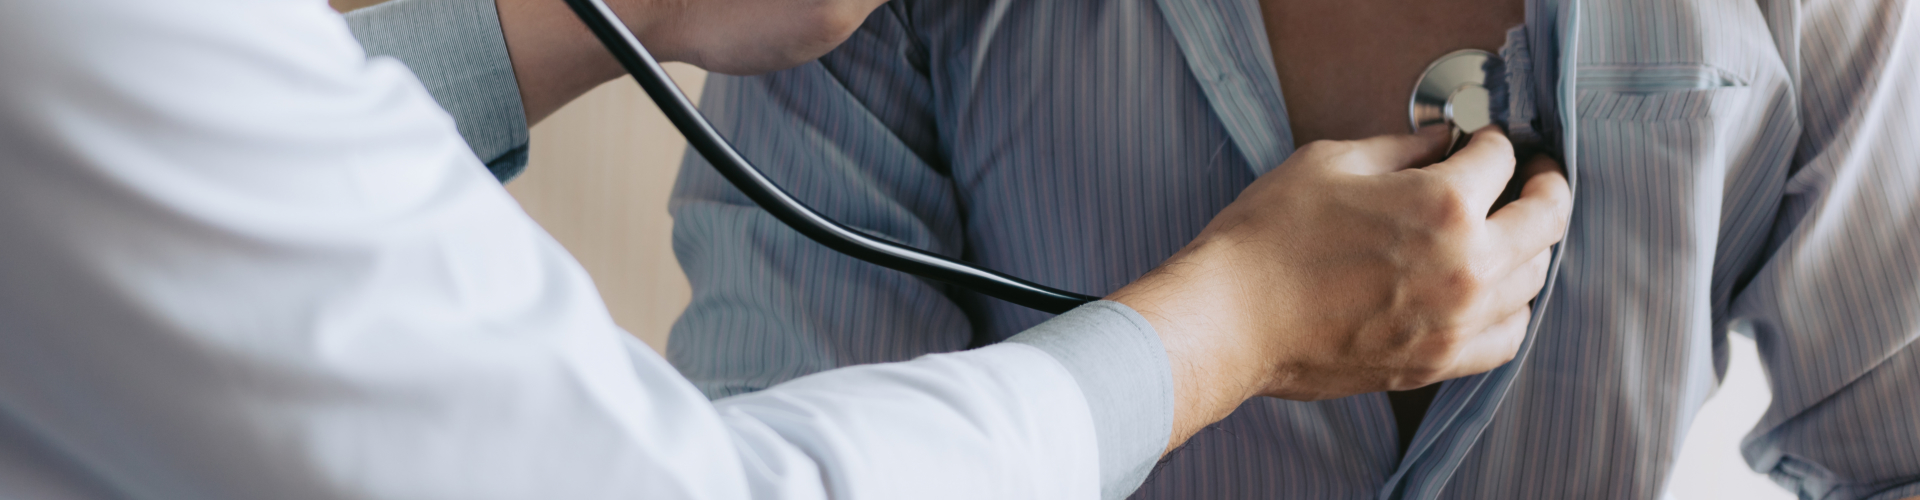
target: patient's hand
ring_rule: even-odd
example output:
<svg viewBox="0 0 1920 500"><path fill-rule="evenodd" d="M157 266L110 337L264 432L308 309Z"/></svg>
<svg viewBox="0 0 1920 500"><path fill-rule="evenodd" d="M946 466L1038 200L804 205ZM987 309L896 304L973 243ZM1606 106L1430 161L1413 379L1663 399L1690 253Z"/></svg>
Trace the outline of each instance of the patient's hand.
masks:
<svg viewBox="0 0 1920 500"><path fill-rule="evenodd" d="M1542 287L1548 270L1549 248L1563 236L1571 208L1569 187L1556 162L1542 157L1527 163L1522 197L1489 214L1514 172L1514 150L1501 132L1491 128L1475 133L1471 143L1448 160L1418 169L1439 155L1447 140L1439 133L1311 144L1250 186L1186 248L1140 280L1109 297L1140 311L1159 331L1174 363L1177 402L1175 444L1256 394L1298 400L1318 400L1386 390L1404 390L1489 370L1511 360L1524 336L1531 301Z"/></svg>

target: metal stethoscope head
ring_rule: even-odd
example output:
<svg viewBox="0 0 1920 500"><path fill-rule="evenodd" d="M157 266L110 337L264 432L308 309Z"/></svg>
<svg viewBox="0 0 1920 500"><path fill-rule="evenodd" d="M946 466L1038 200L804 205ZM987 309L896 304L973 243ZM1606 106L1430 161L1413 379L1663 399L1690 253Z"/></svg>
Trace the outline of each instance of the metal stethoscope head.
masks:
<svg viewBox="0 0 1920 500"><path fill-rule="evenodd" d="M1491 124L1491 96L1486 86L1486 64L1498 56L1484 50L1466 49L1445 54L1428 66L1416 84L1409 102L1410 126L1415 132L1425 126L1444 125L1449 127L1456 143L1465 135Z"/></svg>

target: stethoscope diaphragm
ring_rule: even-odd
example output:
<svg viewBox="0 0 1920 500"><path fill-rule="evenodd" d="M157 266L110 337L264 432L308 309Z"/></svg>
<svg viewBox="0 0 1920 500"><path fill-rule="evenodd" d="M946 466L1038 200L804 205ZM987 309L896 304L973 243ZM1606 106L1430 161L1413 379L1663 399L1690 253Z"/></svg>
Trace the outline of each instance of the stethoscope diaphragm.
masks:
<svg viewBox="0 0 1920 500"><path fill-rule="evenodd" d="M1484 50L1464 49L1443 55L1428 66L1415 86L1409 105L1411 127L1415 132L1425 126L1444 125L1448 127L1456 143L1465 135L1491 124L1491 96L1486 86L1485 64L1498 56Z"/></svg>

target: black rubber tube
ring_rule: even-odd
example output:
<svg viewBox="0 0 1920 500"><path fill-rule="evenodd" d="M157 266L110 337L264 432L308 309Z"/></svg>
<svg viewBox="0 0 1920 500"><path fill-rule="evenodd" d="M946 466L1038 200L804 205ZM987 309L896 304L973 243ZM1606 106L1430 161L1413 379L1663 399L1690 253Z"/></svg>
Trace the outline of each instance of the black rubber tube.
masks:
<svg viewBox="0 0 1920 500"><path fill-rule="evenodd" d="M784 224L830 249L877 265L964 288L1022 306L1057 314L1098 299L1090 296L1059 290L964 262L870 236L825 217L791 196L740 155L713 127L672 81L665 71L602 0L564 0L633 77L695 149L741 192Z"/></svg>

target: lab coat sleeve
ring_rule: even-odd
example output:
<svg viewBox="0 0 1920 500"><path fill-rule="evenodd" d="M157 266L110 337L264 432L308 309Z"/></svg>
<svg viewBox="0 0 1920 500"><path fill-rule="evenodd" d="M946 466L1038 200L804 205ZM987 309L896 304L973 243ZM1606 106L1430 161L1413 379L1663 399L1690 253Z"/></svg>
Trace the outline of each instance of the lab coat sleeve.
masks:
<svg viewBox="0 0 1920 500"><path fill-rule="evenodd" d="M1098 492L1094 422L1071 365L1047 354L1047 342L1018 343L821 373L747 396L710 403L657 356L614 326L582 268L516 206L473 156L447 116L405 68L390 60L365 60L341 20L318 1L204 0L67 0L0 3L0 258L0 497L205 499L774 498L1090 498ZM1112 312L1093 308L1062 316L1063 322Z"/></svg>
<svg viewBox="0 0 1920 500"><path fill-rule="evenodd" d="M1920 495L1920 371L1920 219L1920 91L1920 7L1920 3L1891 1L1790 3L1803 10L1787 53L1795 59L1802 131L1773 235L1773 254L1734 300L1732 318L1750 325L1773 388L1772 404L1741 448L1749 464L1805 498L1896 499Z"/></svg>
<svg viewBox="0 0 1920 500"><path fill-rule="evenodd" d="M453 118L464 140L502 183L522 173L528 161L529 130L494 0L392 0L346 14L350 28L369 56L397 58L419 78L433 97Z"/></svg>

